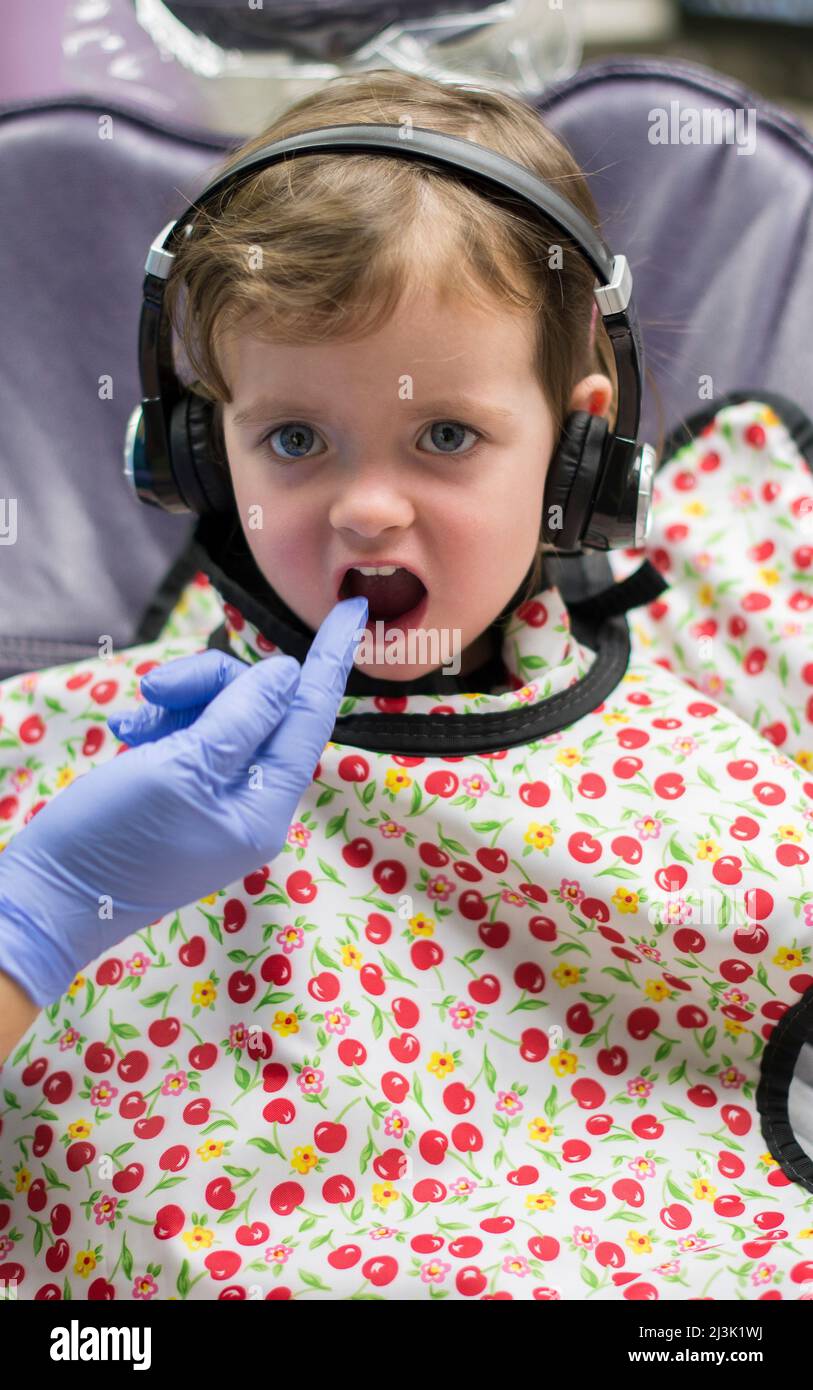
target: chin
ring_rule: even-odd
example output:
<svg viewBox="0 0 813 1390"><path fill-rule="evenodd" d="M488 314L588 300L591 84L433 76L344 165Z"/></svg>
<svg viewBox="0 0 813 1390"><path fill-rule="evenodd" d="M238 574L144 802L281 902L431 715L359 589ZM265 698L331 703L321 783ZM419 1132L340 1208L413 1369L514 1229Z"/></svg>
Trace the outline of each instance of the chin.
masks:
<svg viewBox="0 0 813 1390"><path fill-rule="evenodd" d="M394 684L399 682L408 683L421 678L432 673L445 674L443 666L421 665L392 664L381 662L376 663L363 662L354 664L354 668L369 678Z"/></svg>

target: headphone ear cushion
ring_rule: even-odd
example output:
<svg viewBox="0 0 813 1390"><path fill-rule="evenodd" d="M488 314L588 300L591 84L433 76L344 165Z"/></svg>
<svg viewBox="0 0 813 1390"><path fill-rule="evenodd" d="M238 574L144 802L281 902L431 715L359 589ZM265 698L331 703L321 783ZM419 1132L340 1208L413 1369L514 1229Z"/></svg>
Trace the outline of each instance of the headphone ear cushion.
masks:
<svg viewBox="0 0 813 1390"><path fill-rule="evenodd" d="M550 461L545 486L542 523L542 538L558 550L566 551L577 549L587 524L602 465L608 432L608 423L605 417L575 410L565 419L557 447Z"/></svg>
<svg viewBox="0 0 813 1390"><path fill-rule="evenodd" d="M172 470L181 497L192 512L202 515L211 512L228 512L236 506L226 460L219 460L214 438L214 407L210 401L188 390L172 409L170 439Z"/></svg>

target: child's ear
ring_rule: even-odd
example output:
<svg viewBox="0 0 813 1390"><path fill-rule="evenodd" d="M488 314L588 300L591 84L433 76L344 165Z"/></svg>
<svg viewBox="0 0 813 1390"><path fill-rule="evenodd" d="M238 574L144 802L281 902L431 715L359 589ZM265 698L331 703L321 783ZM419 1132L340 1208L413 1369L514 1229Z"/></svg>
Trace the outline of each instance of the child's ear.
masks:
<svg viewBox="0 0 813 1390"><path fill-rule="evenodd" d="M608 416L612 402L612 383L607 376L597 373L593 373L582 379L573 390L570 401L570 411L582 410L592 414Z"/></svg>

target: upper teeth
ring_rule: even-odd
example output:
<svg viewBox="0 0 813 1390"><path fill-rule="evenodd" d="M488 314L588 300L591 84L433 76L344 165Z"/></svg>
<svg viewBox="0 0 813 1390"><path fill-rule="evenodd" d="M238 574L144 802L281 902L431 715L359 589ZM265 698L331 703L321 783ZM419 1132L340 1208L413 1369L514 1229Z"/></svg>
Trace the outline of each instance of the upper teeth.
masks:
<svg viewBox="0 0 813 1390"><path fill-rule="evenodd" d="M351 567L363 575L368 576L378 575L387 576L393 575L398 567L394 566L355 566Z"/></svg>

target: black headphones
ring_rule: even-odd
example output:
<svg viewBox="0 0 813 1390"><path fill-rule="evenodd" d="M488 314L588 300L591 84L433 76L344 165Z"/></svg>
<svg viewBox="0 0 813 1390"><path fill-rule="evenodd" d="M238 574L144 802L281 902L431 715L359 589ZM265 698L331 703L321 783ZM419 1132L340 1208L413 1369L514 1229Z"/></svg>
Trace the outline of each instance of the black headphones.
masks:
<svg viewBox="0 0 813 1390"><path fill-rule="evenodd" d="M638 445L644 354L632 299L632 276L625 256L613 254L585 217L539 177L516 162L466 139L415 126L360 124L318 128L266 145L208 184L199 197L176 221L169 222L153 243L146 259L139 333L139 360L142 400L129 419L125 443L125 475L141 501L174 513L234 512L234 498L227 475L212 462L210 443L213 404L183 387L174 370L169 329L163 315L164 289L180 237L192 235L191 221L198 208L244 177L291 156L328 152L339 154L369 153L420 159L450 172L486 196L517 196L569 235L598 276L594 296L612 346L618 379L616 432L610 433L606 419L581 410L568 415L547 472L541 536L561 553L642 547L650 527L655 452L650 444Z"/></svg>

